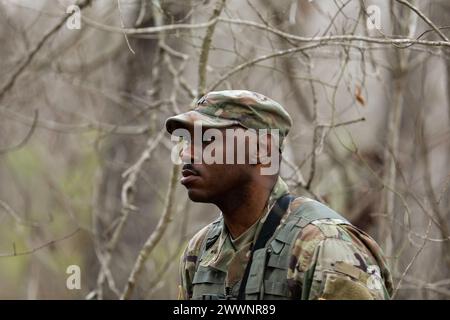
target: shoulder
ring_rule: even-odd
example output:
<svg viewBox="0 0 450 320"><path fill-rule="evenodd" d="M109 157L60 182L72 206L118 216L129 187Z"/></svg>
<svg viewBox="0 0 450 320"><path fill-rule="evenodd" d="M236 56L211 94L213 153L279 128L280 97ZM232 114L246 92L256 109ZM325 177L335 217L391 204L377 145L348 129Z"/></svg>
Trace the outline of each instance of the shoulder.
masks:
<svg viewBox="0 0 450 320"><path fill-rule="evenodd" d="M331 242L333 242L339 246L350 245L351 242L347 243L348 239L347 235L343 232L343 227L336 221L325 221L329 219L315 221L307 225L303 228L295 239L292 245L292 256L296 263L296 267L298 271L306 271L314 264L319 257L318 254L318 250L324 247L328 247Z"/></svg>
<svg viewBox="0 0 450 320"><path fill-rule="evenodd" d="M193 236L188 243L180 259L180 278L179 295L179 299L191 299L193 290L192 282L195 272L198 259L202 249L203 244L207 237L212 227L217 226L217 224L220 220L220 218L215 221L209 224L204 227Z"/></svg>
<svg viewBox="0 0 450 320"><path fill-rule="evenodd" d="M348 234L347 229L354 228L346 219L327 206L314 200L304 197L297 197L291 202L286 219L288 219L292 215L296 219L300 219L298 223L303 227L295 240L295 244L318 244L328 239L337 239L351 242L357 238L353 238ZM305 219L305 223L301 225L301 219Z"/></svg>
<svg viewBox="0 0 450 320"><path fill-rule="evenodd" d="M204 227L195 234L189 241L185 249L183 256L183 262L188 263L186 262L191 262L195 265L197 261L201 249L204 242L210 230L214 227L220 222L220 218L219 218Z"/></svg>
<svg viewBox="0 0 450 320"><path fill-rule="evenodd" d="M296 239L297 243L299 241L318 243L327 239L336 239L349 242L357 241L359 233L361 233L368 237L370 237L358 229L351 224L342 216L323 203L304 197L296 197L291 203L289 207L287 218L292 215L296 219L300 219L299 222L302 228ZM305 223L302 225L302 219L305 219Z"/></svg>
<svg viewBox="0 0 450 320"><path fill-rule="evenodd" d="M369 266L380 266L383 270L376 269L379 274L387 268L381 248L377 244L370 236L350 223L345 223L341 220L337 219L321 219L312 222L305 227L298 235L293 245L293 249L292 254L297 256L299 264L299 269L305 271L313 265L319 265L325 269L333 269L336 265L336 261L343 261L356 267L366 272L370 270Z"/></svg>
<svg viewBox="0 0 450 320"><path fill-rule="evenodd" d="M337 261L347 261L353 264L358 265L365 262L372 263L375 259L372 251L379 250L375 242L371 237L348 222L343 218L319 218L307 224L299 233L295 239L292 248L292 254L296 257L299 271L306 271L314 264L320 263L325 264L330 267Z"/></svg>
<svg viewBox="0 0 450 320"><path fill-rule="evenodd" d="M340 281L351 279L349 283L353 286L349 289L351 293L358 292L358 298L386 298L381 287L386 286L387 291L390 291L391 284L390 275L380 248L371 237L356 227L340 219L327 218L312 221L303 228L294 240L292 247L288 278L297 279L302 283L305 279L309 279L311 296L318 297L328 280L337 275ZM365 290L365 288L373 282L377 290ZM385 284L381 285L384 280Z"/></svg>

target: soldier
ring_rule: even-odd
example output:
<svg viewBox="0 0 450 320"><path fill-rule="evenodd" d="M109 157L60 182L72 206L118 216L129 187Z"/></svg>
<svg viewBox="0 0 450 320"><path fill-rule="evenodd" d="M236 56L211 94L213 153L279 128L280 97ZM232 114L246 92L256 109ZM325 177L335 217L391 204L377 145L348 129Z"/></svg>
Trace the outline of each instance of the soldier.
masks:
<svg viewBox="0 0 450 320"><path fill-rule="evenodd" d="M181 154L183 164L181 183L187 188L189 198L195 202L213 203L222 211L218 219L201 229L189 242L180 261L181 284L179 290L179 299L389 299L392 289L392 280L380 248L371 237L351 224L343 217L322 203L305 197L295 197L289 194L288 188L277 172L263 175L261 171L274 163L263 162L262 151L267 151L267 156L274 162L272 155L281 155L284 140L292 124L291 117L280 104L258 93L242 90L228 90L208 93L198 101L195 109L169 118L166 122L167 131L176 136L178 129L187 131L191 136L196 134L195 125L202 125L201 135L205 133L204 129L214 128L216 133L197 143L187 139ZM198 160L203 156L196 151L206 151L217 140L218 132L223 134L224 139L217 144L211 154L236 161L236 155L227 146L235 142L234 152L246 149L246 163L214 163ZM278 134L279 144L272 131L265 131L265 144L260 145L261 135L239 140L249 130L271 129ZM256 161L251 162L250 146L257 144ZM228 135L225 130L231 130L234 136Z"/></svg>

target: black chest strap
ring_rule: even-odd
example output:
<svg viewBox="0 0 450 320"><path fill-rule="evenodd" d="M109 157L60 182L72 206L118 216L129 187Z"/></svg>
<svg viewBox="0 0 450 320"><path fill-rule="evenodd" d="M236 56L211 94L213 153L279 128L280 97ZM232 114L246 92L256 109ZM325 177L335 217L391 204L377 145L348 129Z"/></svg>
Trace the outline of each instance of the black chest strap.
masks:
<svg viewBox="0 0 450 320"><path fill-rule="evenodd" d="M281 219L285 213L290 203L295 197L291 195L287 194L277 200L268 215L264 223L256 241L251 250L251 254L244 273L239 290L238 299L242 300L245 299L245 290L250 271L251 266L254 252L259 249L264 248L267 242L271 237L280 223Z"/></svg>

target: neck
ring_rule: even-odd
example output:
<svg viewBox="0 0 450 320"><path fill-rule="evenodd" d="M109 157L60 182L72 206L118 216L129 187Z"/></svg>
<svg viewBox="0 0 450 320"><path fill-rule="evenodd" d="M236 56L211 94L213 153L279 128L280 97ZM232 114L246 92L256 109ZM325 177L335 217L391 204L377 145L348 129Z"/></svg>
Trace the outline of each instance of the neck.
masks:
<svg viewBox="0 0 450 320"><path fill-rule="evenodd" d="M253 181L248 184L232 190L215 203L219 208L223 215L224 221L232 237L237 238L255 223L263 214L265 206L275 182L276 181Z"/></svg>

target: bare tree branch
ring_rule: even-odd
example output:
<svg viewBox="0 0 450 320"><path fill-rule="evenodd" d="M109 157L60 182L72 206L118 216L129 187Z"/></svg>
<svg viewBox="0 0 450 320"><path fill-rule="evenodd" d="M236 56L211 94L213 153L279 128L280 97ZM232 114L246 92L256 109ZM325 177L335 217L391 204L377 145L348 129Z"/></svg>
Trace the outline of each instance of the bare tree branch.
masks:
<svg viewBox="0 0 450 320"><path fill-rule="evenodd" d="M2 101L6 93L11 90L15 83L17 79L29 65L35 56L47 41L49 39L59 30L74 13L72 13L62 19L41 38L35 46L28 54L20 66L11 76L4 86L0 90L0 102ZM92 0L83 0L77 5L81 10L88 6Z"/></svg>
<svg viewBox="0 0 450 320"><path fill-rule="evenodd" d="M34 113L33 121L31 125L31 126L23 140L21 141L17 144L6 148L0 149L0 155L3 154L22 148L26 144L33 134L36 128L38 122L39 114L38 110L36 109L35 108Z"/></svg>
<svg viewBox="0 0 450 320"><path fill-rule="evenodd" d="M416 7L409 2L405 0L394 0L406 6L412 10L431 27L444 41L449 42L449 40L440 30L431 20L427 17Z"/></svg>
<svg viewBox="0 0 450 320"><path fill-rule="evenodd" d="M165 209L155 229L145 243L141 250L135 263L132 271L128 279L127 284L121 296L121 299L130 299L135 287L137 279L141 273L146 260L163 235L169 223L170 223L173 210L175 191L178 179L180 169L180 165L173 165L172 171L166 199Z"/></svg>
<svg viewBox="0 0 450 320"><path fill-rule="evenodd" d="M17 252L15 248L15 244L13 244L13 253L7 254L0 254L0 258L3 258L20 256L32 254L40 250L55 244L61 241L68 239L73 236L79 231L81 231L79 227L72 232L65 236L47 242L43 244L26 251L18 252Z"/></svg>
<svg viewBox="0 0 450 320"><path fill-rule="evenodd" d="M198 90L197 94L199 98L205 94L206 84L206 77L207 73L206 71L208 58L212 40L212 37L218 20L217 19L222 11L225 4L226 0L218 0L215 8L209 20L215 22L207 28L205 36L202 43L201 53L199 59L199 68L198 73L200 77L199 79Z"/></svg>

